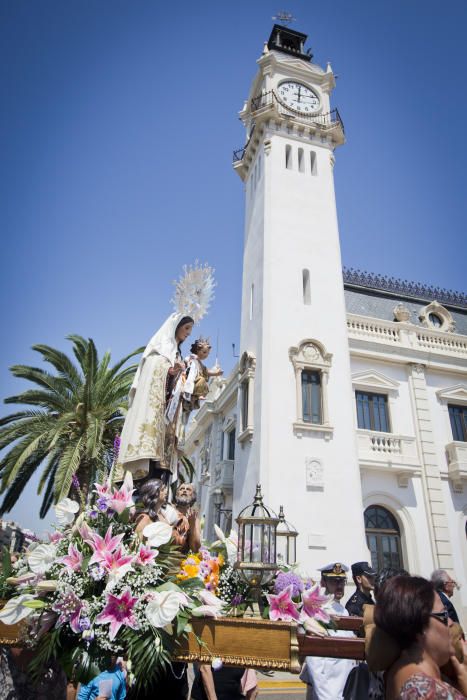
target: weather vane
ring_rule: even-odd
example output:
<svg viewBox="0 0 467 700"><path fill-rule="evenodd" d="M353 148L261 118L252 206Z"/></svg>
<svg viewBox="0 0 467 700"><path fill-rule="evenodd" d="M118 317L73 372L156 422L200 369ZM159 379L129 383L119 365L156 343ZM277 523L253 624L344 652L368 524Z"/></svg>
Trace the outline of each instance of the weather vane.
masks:
<svg viewBox="0 0 467 700"><path fill-rule="evenodd" d="M292 22L297 20L295 19L291 13L288 12L283 10L280 10L277 14L277 15L272 17L272 19L277 21L286 26Z"/></svg>

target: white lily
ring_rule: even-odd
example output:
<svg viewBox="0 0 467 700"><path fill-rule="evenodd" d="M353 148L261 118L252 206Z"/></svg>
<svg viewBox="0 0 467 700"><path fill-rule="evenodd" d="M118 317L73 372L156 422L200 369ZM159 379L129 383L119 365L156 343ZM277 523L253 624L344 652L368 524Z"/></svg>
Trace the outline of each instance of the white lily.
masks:
<svg viewBox="0 0 467 700"><path fill-rule="evenodd" d="M218 540L212 544L216 546L224 545L226 549L227 559L229 563L235 562L237 557L238 541L238 534L235 530L231 530L230 535L227 537L221 529L221 528L214 524L214 527Z"/></svg>
<svg viewBox="0 0 467 700"><path fill-rule="evenodd" d="M107 592L111 591L124 575L130 571L134 570L131 564L125 564L115 569L110 570L108 574L108 578L107 583L104 590Z"/></svg>
<svg viewBox="0 0 467 700"><path fill-rule="evenodd" d="M6 579L6 583L15 587L20 586L27 583L36 578L36 575L32 572L28 572L16 577L9 577Z"/></svg>
<svg viewBox="0 0 467 700"><path fill-rule="evenodd" d="M180 608L181 601L179 593L172 591L160 591L152 594L152 599L147 605L145 613L150 625L156 628L163 628L173 620L177 614Z"/></svg>
<svg viewBox="0 0 467 700"><path fill-rule="evenodd" d="M36 574L45 574L56 560L56 547L52 544L40 544L27 553L27 559L30 570Z"/></svg>
<svg viewBox="0 0 467 700"><path fill-rule="evenodd" d="M0 622L6 625L12 625L16 624L30 615L34 612L33 608L24 607L24 602L36 599L35 596L31 594L23 594L17 597L12 598L8 601L0 612Z"/></svg>
<svg viewBox="0 0 467 700"><path fill-rule="evenodd" d="M196 617L217 617L222 614L223 602L214 594L204 589L196 592L197 598L204 604L192 609L192 615Z"/></svg>
<svg viewBox="0 0 467 700"><path fill-rule="evenodd" d="M169 524L161 522L148 524L143 530L143 536L147 538L147 544L152 548L156 548L164 544L168 543L172 536L172 528Z"/></svg>
<svg viewBox="0 0 467 700"><path fill-rule="evenodd" d="M73 522L76 514L79 511L80 507L78 503L67 497L63 499L56 505L54 507L56 518L60 526L65 527Z"/></svg>
<svg viewBox="0 0 467 700"><path fill-rule="evenodd" d="M54 580L45 580L38 582L36 585L36 590L39 592L53 592L57 589L58 585L58 581Z"/></svg>
<svg viewBox="0 0 467 700"><path fill-rule="evenodd" d="M328 636L328 630L324 627L315 619L307 616L301 622L301 623L305 629L307 634L314 636L318 636L323 637Z"/></svg>

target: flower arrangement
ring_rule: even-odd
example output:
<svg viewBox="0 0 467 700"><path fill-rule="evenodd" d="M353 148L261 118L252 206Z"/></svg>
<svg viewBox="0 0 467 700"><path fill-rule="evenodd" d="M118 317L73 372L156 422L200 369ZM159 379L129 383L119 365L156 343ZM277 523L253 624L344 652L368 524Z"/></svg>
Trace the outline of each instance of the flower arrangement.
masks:
<svg viewBox="0 0 467 700"><path fill-rule="evenodd" d="M202 546L197 554L190 554L187 558L182 561L180 571L177 575L177 579L181 582L193 579L198 579L203 583L206 590L216 593L218 588L220 571L224 563L224 558L221 554L212 556L207 547Z"/></svg>
<svg viewBox="0 0 467 700"><path fill-rule="evenodd" d="M332 627L332 615L334 611L330 605L334 596L325 594L324 589L320 588L319 584L313 584L309 581L303 581L300 576L291 571L280 571L277 575L274 582L274 593L266 593L269 606L268 615L271 620L294 621L302 625L307 633L320 636L327 636L327 630Z"/></svg>
<svg viewBox="0 0 467 700"><path fill-rule="evenodd" d="M179 577L181 556L172 542L172 527L162 521L148 525L143 530L144 540L138 535L130 519L133 502L133 486L130 477L118 490L107 483L97 485L89 506L66 498L54 508L60 528L50 536L48 542L31 542L23 557L13 565L15 574L6 579L4 589L9 599L0 613L0 620L6 624L23 623L25 642L36 650L31 670L38 672L52 656L58 659L69 677L85 682L98 673L99 664L107 653L126 654L130 657L137 685L146 685L169 663L171 654L181 636L189 631L191 614L206 615L206 608L219 614L222 606L219 599L212 600L199 577ZM217 574L214 566L208 576L210 585L217 588Z"/></svg>

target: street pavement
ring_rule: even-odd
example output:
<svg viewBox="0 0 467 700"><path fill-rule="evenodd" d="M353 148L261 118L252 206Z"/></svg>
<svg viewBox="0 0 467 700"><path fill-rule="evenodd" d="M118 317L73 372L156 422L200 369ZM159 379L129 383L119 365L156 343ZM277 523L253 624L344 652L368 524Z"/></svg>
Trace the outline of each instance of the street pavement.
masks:
<svg viewBox="0 0 467 700"><path fill-rule="evenodd" d="M300 681L297 675L281 672L263 674L258 672L258 682L259 690L258 699L265 700L305 700L306 692L306 685Z"/></svg>

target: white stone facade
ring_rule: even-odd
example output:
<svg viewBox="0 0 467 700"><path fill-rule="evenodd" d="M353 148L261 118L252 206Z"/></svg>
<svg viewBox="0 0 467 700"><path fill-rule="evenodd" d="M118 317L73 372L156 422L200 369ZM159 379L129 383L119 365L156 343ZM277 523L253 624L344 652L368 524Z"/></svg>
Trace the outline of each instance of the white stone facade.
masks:
<svg viewBox="0 0 467 700"><path fill-rule="evenodd" d="M467 309L462 303L449 305L432 298L423 299L368 284L366 289L343 281L333 181L334 149L343 142L343 126L327 117L334 80L333 72L281 52L266 51L258 61L259 69L242 114L249 138L245 149L234 165L246 186L246 200L240 361L228 379L214 380L210 394L194 420L185 447L196 464L200 506L205 516L205 536L211 537L213 521L224 525L254 498L255 484L261 482L265 503L277 512L282 504L287 518L299 531L297 552L301 570L316 577L318 566L337 560L347 563L370 558L364 526L364 510L375 505L385 509L397 524L401 564L411 572L428 576L436 568L447 568L458 582L466 584L467 442L454 440L447 406L467 406L467 336L454 330L455 318L465 318ZM292 79L310 87L319 99L320 110L311 118L288 112L273 96L284 79ZM358 425L355 395L380 397L389 424L385 432ZM467 612L467 588L465 584L453 601L461 615ZM305 414L316 395L314 414ZM232 433L235 428L235 455L232 451ZM318 382L317 389L303 383Z"/></svg>

